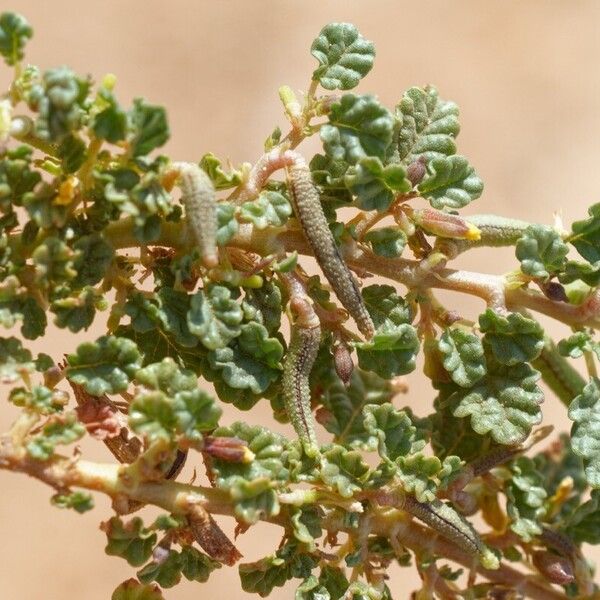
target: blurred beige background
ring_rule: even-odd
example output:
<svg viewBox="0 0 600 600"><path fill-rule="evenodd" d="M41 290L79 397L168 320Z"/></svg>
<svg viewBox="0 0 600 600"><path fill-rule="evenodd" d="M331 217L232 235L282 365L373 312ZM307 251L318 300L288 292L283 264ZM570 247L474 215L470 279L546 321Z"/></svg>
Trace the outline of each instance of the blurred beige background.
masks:
<svg viewBox="0 0 600 600"><path fill-rule="evenodd" d="M166 151L175 158L197 160L207 150L236 161L254 160L275 124L284 125L276 89L283 83L300 90L307 87L315 62L308 51L312 40L324 24L331 21L352 21L377 47L376 67L358 89L375 93L391 107L409 85L436 84L444 98L456 100L462 111L459 151L469 157L486 183L485 195L468 212L493 212L550 224L554 211L562 211L566 224L585 215L587 206L600 199L600 35L600 2L585 1L382 1L309 1L105 0L101 2L14 0L0 9L21 11L35 27L35 37L28 47L27 60L44 68L65 64L98 80L108 71L118 75L117 93L124 105L137 95L168 107L172 136ZM116 584L135 573L124 561L103 555L104 537L97 523L110 515L108 502L98 497L96 510L83 516L49 507L50 489L22 476L0 472L0 597L4 600L68 599L107 600ZM204 586L186 583L165 593L169 600L213 597L250 598L239 590L237 570L223 568ZM246 561L254 560L276 548L279 531L260 525L238 539ZM515 267L511 251L480 252L461 260L466 267L501 273ZM429 410L432 394L418 375L413 376L408 402L421 414ZM35 346L58 357L74 348L80 338L59 333ZM391 585L395 599L407 598L414 579L401 572L392 574ZM544 409L547 420L566 428L565 408L548 395ZM448 304L473 313L482 306L468 299L445 296ZM6 430L15 414L5 403L0 404L0 430ZM89 456L109 460L107 451L95 444ZM275 591L274 599L293 598L293 587ZM0 90L9 82L8 69L0 67ZM233 529L232 521L223 522L228 533ZM250 417L257 422L269 411ZM227 419L240 418L229 410Z"/></svg>

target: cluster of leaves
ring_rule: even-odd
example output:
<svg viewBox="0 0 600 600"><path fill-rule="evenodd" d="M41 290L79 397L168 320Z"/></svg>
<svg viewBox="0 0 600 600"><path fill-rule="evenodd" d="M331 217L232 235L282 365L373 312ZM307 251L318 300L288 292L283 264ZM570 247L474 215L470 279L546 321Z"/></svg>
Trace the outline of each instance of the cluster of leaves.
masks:
<svg viewBox="0 0 600 600"><path fill-rule="evenodd" d="M377 511L376 494L383 489L426 504L453 497L453 486L478 459L504 455L462 492L471 500L470 515L478 510L497 535L519 540L502 553L511 561L540 546L548 530L573 544L600 543L600 382L596 376L568 396L572 432L555 447L530 457L518 456L534 427L542 422L540 376L552 365L564 365L557 379L566 381L566 358L585 357L589 365L600 351L591 331L580 329L559 343L555 354L541 325L526 313L486 309L475 326L461 319L444 319L432 297L419 288L402 297L394 286L377 284L362 287L362 299L376 329L372 339L360 340L343 324L345 316L317 276L307 277L294 251L283 258L276 236L296 229L291 193L283 182L268 181L255 199L236 201L249 176L247 167L229 168L210 152L199 161L218 193L232 191L217 202L219 267L206 270L185 233L186 219L176 198L171 160L151 154L167 141L169 132L165 109L138 98L128 110L117 101L114 76L107 75L98 85L64 67L44 71L20 64L31 28L23 16L0 15L0 54L16 74L9 91L0 101L0 323L9 329L19 325L22 339L46 336L50 312L55 326L76 333L88 329L109 306L106 334L76 346L59 368L63 349L34 357L16 337L0 337L0 379L14 386L8 396L31 427L23 444L29 460L48 461L59 458L59 446L72 444L94 429L108 445L133 439L137 445L126 475L155 482L170 473L174 456L193 450L202 453L213 490L231 509L242 529L266 519L285 525L284 539L275 553L240 567L242 589L264 596L291 579L300 579L296 599L392 599L381 572L393 561L406 566L411 556L399 541L369 532L369 511ZM481 195L484 184L466 158L457 154L458 108L431 87L408 89L392 111L371 95L349 93L373 67L374 47L352 25L335 23L324 27L310 49L318 63L311 88L343 92L337 97L309 95L295 118L307 119L293 134L309 135L312 115L328 117L317 127L324 149L309 164L336 242L356 244L376 260L395 259L409 248L417 259L434 257L442 241L476 241L467 220L456 213ZM298 441L243 422L220 424L221 401L245 412L266 399L278 421L288 422L282 401L281 376L287 353L284 316L290 293L281 274L291 272L302 281L323 323L319 354L310 376L311 403L317 421L330 436L317 457L307 457ZM103 524L109 553L142 570L115 590L114 600L158 600L183 578L203 583L221 563L193 547L193 523L175 509L146 528L139 516L125 522L117 516ZM576 305L589 302L600 279L600 205L593 205L588 219L573 224L571 233L543 225L513 226L507 238L487 240L514 245L521 269L508 280L516 286L537 285L548 298ZM415 371L421 349L427 374L438 392L432 412L423 404L420 417L394 405L400 377ZM394 218L394 224L360 233L359 220L337 222L337 209L348 206ZM62 376L100 415L93 427L68 406L68 395L58 387ZM52 497L54 505L83 512L93 505L88 493L66 489ZM347 382L340 377L335 351L341 340L357 362ZM232 243L243 224L262 240L260 249ZM334 560L321 548L343 530L349 537ZM430 204L418 219L409 202L418 196ZM452 586L459 575L441 566L438 574ZM269 149L283 143L277 129L264 146ZM436 561L420 554L416 558L418 569ZM586 262L568 259L570 243ZM200 388L199 378L214 385L214 395ZM341 561L362 577L348 578ZM139 248L134 257L121 250Z"/></svg>

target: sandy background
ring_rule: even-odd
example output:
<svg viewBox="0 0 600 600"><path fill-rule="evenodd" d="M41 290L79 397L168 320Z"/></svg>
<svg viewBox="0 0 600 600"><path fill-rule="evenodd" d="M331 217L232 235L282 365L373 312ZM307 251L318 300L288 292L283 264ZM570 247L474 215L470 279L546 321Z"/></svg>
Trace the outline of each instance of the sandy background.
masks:
<svg viewBox="0 0 600 600"><path fill-rule="evenodd" d="M26 59L44 68L65 64L97 78L110 71L118 76L118 95L125 105L137 95L168 107L172 134L166 151L176 159L196 160L207 150L236 161L255 160L264 140L276 124L284 125L276 90L282 84L306 90L315 62L308 51L312 40L324 24L331 21L351 21L375 44L378 53L375 68L358 90L373 92L392 107L409 85L436 84L444 97L456 100L462 111L459 151L469 157L485 181L486 191L471 212L493 212L550 224L553 211L562 211L566 224L585 215L587 205L600 200L600 69L599 2L503 1L337 2L296 1L108 0L97 2L14 0L1 8L23 12L36 29ZM134 573L124 561L103 555L104 536L97 528L99 520L110 516L108 503L99 497L96 510L83 516L49 507L50 490L26 477L0 473L0 597L6 600L68 599L107 600L117 583ZM250 598L239 590L237 569L220 569L206 586L183 584L165 594L171 600L191 598ZM261 525L240 538L239 545L247 560L255 560L276 547L279 531ZM501 273L515 267L512 252L481 252L461 259L464 266ZM79 338L60 332L35 347L58 356L75 348ZM432 396L418 374L411 381L410 404L423 413ZM406 572L393 574L391 584L396 599L407 599L412 580ZM548 395L544 409L547 420L566 427L565 409ZM447 296L448 303L466 312L482 308L475 300ZM15 412L0 404L0 430L7 429ZM104 447L92 447L91 457L109 459ZM272 594L277 599L294 597L290 587ZM8 82L7 68L0 66L0 86Z"/></svg>

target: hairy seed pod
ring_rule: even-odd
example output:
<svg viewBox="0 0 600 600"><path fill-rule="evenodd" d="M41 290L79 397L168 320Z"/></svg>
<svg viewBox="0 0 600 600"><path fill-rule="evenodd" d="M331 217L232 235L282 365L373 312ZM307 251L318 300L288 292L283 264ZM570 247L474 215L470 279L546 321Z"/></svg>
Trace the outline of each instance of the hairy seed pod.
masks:
<svg viewBox="0 0 600 600"><path fill-rule="evenodd" d="M562 585L572 583L575 579L571 562L567 559L556 554L546 551L534 552L532 558L534 564L540 573L551 583Z"/></svg>
<svg viewBox="0 0 600 600"><path fill-rule="evenodd" d="M335 371L344 384L347 385L350 381L354 368L354 364L348 347L345 343L341 342L334 347L333 351Z"/></svg>
<svg viewBox="0 0 600 600"><path fill-rule="evenodd" d="M421 227L425 232L445 238L460 239L475 241L479 240L481 235L478 228L460 216L431 208L411 210L409 214L415 223Z"/></svg>
<svg viewBox="0 0 600 600"><path fill-rule="evenodd" d="M291 329L291 337L288 349L283 364L282 387L286 411L307 455L313 458L319 454L319 448L314 428L314 422L311 407L311 400L309 382L309 376L318 352L321 334L320 323L312 307L305 298L293 297L290 303L292 310L296 317Z"/></svg>
<svg viewBox="0 0 600 600"><path fill-rule="evenodd" d="M414 497L406 495L404 499L401 508L415 516L468 553L478 557L482 566L487 569L497 569L499 565L498 558L483 542L473 527L458 513L449 505L437 500L427 503L418 502Z"/></svg>
<svg viewBox="0 0 600 600"><path fill-rule="evenodd" d="M301 224L303 232L313 251L316 259L324 274L341 303L355 320L361 333L369 340L374 334L374 325L365 305L356 281L342 257L331 233L321 205L319 193L312 180L310 171L304 159L301 155L289 151L285 154L291 154L289 172L292 185L293 199L297 216Z"/></svg>
<svg viewBox="0 0 600 600"><path fill-rule="evenodd" d="M182 192L181 200L185 208L185 213L188 229L191 234L201 253L203 263L206 268L214 268L218 263L218 257L216 241L217 228L216 195L212 182L206 173L198 165L191 163L179 162L174 164L175 169L179 172L178 184Z"/></svg>

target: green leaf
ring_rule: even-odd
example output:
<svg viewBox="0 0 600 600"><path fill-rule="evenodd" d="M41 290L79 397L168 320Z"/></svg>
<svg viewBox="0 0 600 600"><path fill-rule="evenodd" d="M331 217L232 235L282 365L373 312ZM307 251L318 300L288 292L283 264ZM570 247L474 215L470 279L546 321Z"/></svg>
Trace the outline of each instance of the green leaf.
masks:
<svg viewBox="0 0 600 600"><path fill-rule="evenodd" d="M524 362L510 366L501 364L488 355L487 360L488 374L471 388L455 392L453 398L459 402L453 413L457 417L470 417L473 430L480 435L489 434L499 444L510 445L521 443L529 434L533 426L540 423L542 418L541 411L539 406L543 400L543 394L536 384L540 374Z"/></svg>
<svg viewBox="0 0 600 600"><path fill-rule="evenodd" d="M243 318L242 309L238 303L234 300L230 288L218 285L212 285L202 290L198 290L191 300L190 307L187 317L188 326L192 334L198 337L204 346L211 351L227 346L229 342L239 335L241 331L241 323Z"/></svg>
<svg viewBox="0 0 600 600"><path fill-rule="evenodd" d="M129 114L131 131L131 136L130 140L132 156L136 157L149 154L151 151L163 145L169 138L170 134L167 119L166 112L163 107L148 104L142 99L138 98L134 100L134 105Z"/></svg>
<svg viewBox="0 0 600 600"><path fill-rule="evenodd" d="M394 288L386 285L374 285L363 289L363 295L366 306L372 318L376 328L375 334L372 339L366 342L354 343L357 350L359 366L363 369L372 371L385 379L411 372L415 367L416 358L419 348L419 340L415 328L407 322L411 317L411 311L402 298L398 296Z"/></svg>
<svg viewBox="0 0 600 600"><path fill-rule="evenodd" d="M359 449L374 450L377 446L379 437L365 427L365 405L381 405L391 401L392 395L392 390L389 382L370 372L354 368L348 387L336 375L328 386L321 374L315 371L314 382L312 386L314 395L323 388L319 395L323 406L317 413L317 420L333 435L336 443Z"/></svg>
<svg viewBox="0 0 600 600"><path fill-rule="evenodd" d="M323 28L318 36L311 45L311 53L318 61L320 66L313 72L312 79L320 82L321 86L328 90L348 90L354 88L359 82L372 68L375 55L375 49L373 43L363 38L355 26L348 23L330 23Z"/></svg>
<svg viewBox="0 0 600 600"><path fill-rule="evenodd" d="M237 233L239 226L237 219L235 217L236 208L233 204L225 202L219 202L217 205L217 221L218 227L216 237L217 244L223 246L227 244L233 236Z"/></svg>
<svg viewBox="0 0 600 600"><path fill-rule="evenodd" d="M74 253L64 242L55 237L48 237L36 248L32 255L33 262L35 266L35 273L36 283L40 284L45 287L55 284L68 282L75 278L77 274L73 262Z"/></svg>
<svg viewBox="0 0 600 600"><path fill-rule="evenodd" d="M77 274L72 283L75 287L91 286L97 284L104 276L114 256L114 252L112 248L104 239L100 234L93 234L80 237L73 245L76 255L73 264Z"/></svg>
<svg viewBox="0 0 600 600"><path fill-rule="evenodd" d="M600 493L596 490L592 490L589 501L574 507L572 512L567 516L566 523L565 532L568 537L578 544L585 543L596 545L600 543Z"/></svg>
<svg viewBox="0 0 600 600"><path fill-rule="evenodd" d="M403 193L410 191L412 186L406 177L406 173L404 167L398 164L392 164L384 166L378 157L369 156L359 160L356 166L350 167L346 173L345 178L346 185L356 197L356 205L363 210L376 210L383 212L388 209L396 194Z"/></svg>
<svg viewBox="0 0 600 600"><path fill-rule="evenodd" d="M33 30L26 19L19 14L10 12L3 12L0 16L0 52L8 66L14 66L24 58L24 48L26 43L33 35Z"/></svg>
<svg viewBox="0 0 600 600"><path fill-rule="evenodd" d="M282 437L260 426L252 426L238 422L228 427L220 427L212 434L213 438L236 438L247 443L248 449L254 457L251 462L231 462L213 457L213 469L216 476L216 487L228 490L235 504L234 509L237 517L247 523L254 523L263 517L279 514L279 504L275 490L289 480L289 473L284 464L287 441Z"/></svg>
<svg viewBox="0 0 600 600"><path fill-rule="evenodd" d="M269 281L265 281L261 288L253 289L246 289L246 294L242 302L242 306L245 321L255 321L266 327L270 334L279 331L281 323L282 305L282 297L281 290L274 280Z"/></svg>
<svg viewBox="0 0 600 600"><path fill-rule="evenodd" d="M275 554L252 563L247 563L239 565L239 571L242 589L249 593L256 593L262 597L268 596L274 588L283 586L289 579L296 578L307 579L317 564L317 559L309 554L302 551L300 545L295 542L289 542L277 550Z"/></svg>
<svg viewBox="0 0 600 600"><path fill-rule="evenodd" d="M203 583L207 581L211 573L215 570L221 568L221 563L211 559L210 557L191 546L184 546L181 551L180 556L180 561L182 565L181 573L190 581L194 581Z"/></svg>
<svg viewBox="0 0 600 600"><path fill-rule="evenodd" d="M313 553L316 549L315 539L321 538L322 530L320 525L321 519L321 513L318 507L314 506L309 506L304 508L299 508L293 509L291 520L294 537L300 542L306 545L308 549Z"/></svg>
<svg viewBox="0 0 600 600"><path fill-rule="evenodd" d="M28 91L25 98L30 108L39 113L34 126L35 135L41 139L53 142L59 142L70 133L76 131L82 127L85 113L83 106L88 93L90 82L80 78L69 68L63 66L45 71L42 79L35 82Z"/></svg>
<svg viewBox="0 0 600 600"><path fill-rule="evenodd" d="M600 202L588 208L589 219L574 222L572 225L572 232L568 239L573 245L582 257L591 263L595 263L600 260Z"/></svg>
<svg viewBox="0 0 600 600"><path fill-rule="evenodd" d="M86 146L81 138L73 134L69 134L62 140L57 150L57 156L61 159L63 172L67 174L76 172L84 162L86 158Z"/></svg>
<svg viewBox="0 0 600 600"><path fill-rule="evenodd" d="M456 457L447 457L442 464L439 458L435 456L429 457L419 452L408 456L401 456L395 461L398 467L397 476L406 492L413 494L419 502L432 502L436 497L436 491L440 486L441 480L448 476L457 466Z"/></svg>
<svg viewBox="0 0 600 600"><path fill-rule="evenodd" d="M273 264L273 270L279 273L288 273L294 270L297 266L298 254L297 250L292 252L292 253L286 256L282 259L277 261Z"/></svg>
<svg viewBox="0 0 600 600"><path fill-rule="evenodd" d="M77 492L55 494L51 499L52 504L59 508L70 508L81 514L94 508L94 503L92 495L88 492L76 491Z"/></svg>
<svg viewBox="0 0 600 600"><path fill-rule="evenodd" d="M585 387L580 395L576 396L571 403L568 413L569 418L574 422L571 431L571 440L573 452L584 460L586 478L590 486L594 488L600 488L600 381L594 377Z"/></svg>
<svg viewBox="0 0 600 600"><path fill-rule="evenodd" d="M401 256L407 241L405 233L397 227L386 227L372 230L371 230L363 237L364 241L370 243L374 253L377 255L389 258L393 258Z"/></svg>
<svg viewBox="0 0 600 600"><path fill-rule="evenodd" d="M125 523L118 517L113 517L108 521L102 524L102 528L107 537L107 545L105 549L106 554L123 558L132 566L139 566L143 564L148 560L157 541L157 534L145 528L144 529L142 518L136 517Z"/></svg>
<svg viewBox="0 0 600 600"><path fill-rule="evenodd" d="M453 155L456 151L455 139L460 130L457 104L439 99L437 90L430 86L423 88L413 87L405 92L402 99L396 109L396 114L400 121L400 127L398 135L398 149L400 159L406 166L423 156L428 162L433 159Z"/></svg>
<svg viewBox="0 0 600 600"><path fill-rule="evenodd" d="M483 346L479 337L460 328L447 328L443 333L438 343L438 347L442 355L443 366L455 383L462 387L471 387L481 379L486 373L486 367Z"/></svg>
<svg viewBox="0 0 600 600"><path fill-rule="evenodd" d="M169 588L173 587L179 583L181 579L181 574L182 564L180 554L174 550L168 550L168 555L159 561L151 561L139 571L137 573L138 578L142 583L147 584L154 581L164 588Z"/></svg>
<svg viewBox="0 0 600 600"><path fill-rule="evenodd" d="M29 373L35 370L36 366L33 361L31 352L22 346L22 341L12 336L8 338L0 337L0 381L3 383L11 383L16 381L22 377L22 375Z"/></svg>
<svg viewBox="0 0 600 600"><path fill-rule="evenodd" d="M114 144L126 139L127 131L127 114L116 102L112 95L109 98L109 105L103 110L94 116L92 128L94 133L97 138L106 140L108 142Z"/></svg>
<svg viewBox="0 0 600 600"><path fill-rule="evenodd" d="M544 485L544 477L536 470L534 462L528 457L520 456L511 465L512 476L507 483L505 489L507 497L507 513L511 520L511 529L522 539L526 542L530 542L532 538L541 534L542 530L540 521L546 514L545 502L547 495Z"/></svg>
<svg viewBox="0 0 600 600"><path fill-rule="evenodd" d="M546 281L565 267L568 248L557 231L552 227L541 225L531 225L517 242L515 250L517 259L521 262L521 271L528 276Z"/></svg>
<svg viewBox="0 0 600 600"><path fill-rule="evenodd" d="M200 162L200 166L209 176L216 190L222 190L232 188L238 186L242 180L242 172L239 170L231 170L227 172L222 168L220 160L213 153L207 153L202 158Z"/></svg>
<svg viewBox="0 0 600 600"><path fill-rule="evenodd" d="M67 356L67 377L75 383L83 386L88 393L95 396L118 393L125 390L141 365L142 359L136 344L130 340L113 336L102 336L95 342L86 342L78 346L76 353Z"/></svg>
<svg viewBox="0 0 600 600"><path fill-rule="evenodd" d="M201 439L202 432L211 431L217 426L221 411L208 394L199 388L196 375L191 371L180 368L172 358L165 358L159 363L150 364L136 372L136 381L143 386L130 406L129 415L129 423L134 431L144 436L151 442L158 439L170 440L174 432L193 442Z"/></svg>
<svg viewBox="0 0 600 600"><path fill-rule="evenodd" d="M592 341L590 334L584 331L578 331L569 337L560 341L557 346L559 353L563 356L573 358L579 358L587 351L594 351L596 355L600 355L600 345Z"/></svg>
<svg viewBox="0 0 600 600"><path fill-rule="evenodd" d="M360 451L348 450L342 446L336 445L331 445L328 449L323 452L320 474L322 480L324 484L331 488L337 493L344 498L350 498L357 492L361 490L368 477L370 471L369 467L363 460Z"/></svg>
<svg viewBox="0 0 600 600"><path fill-rule="evenodd" d="M82 330L87 330L94 320L97 305L100 301L102 297L97 297L94 288L88 287L82 290L79 294L53 301L50 307L51 311L56 314L55 324L61 328L68 328L71 332L76 333Z"/></svg>
<svg viewBox="0 0 600 600"><path fill-rule="evenodd" d="M241 205L239 214L240 220L253 223L257 229L261 230L271 226L275 227L279 227L283 226L292 213L292 207L286 198L278 192L272 191L263 191L256 200L246 202Z"/></svg>
<svg viewBox="0 0 600 600"><path fill-rule="evenodd" d="M266 328L258 323L253 322L242 325L240 335L233 341L231 346L211 351L208 356L210 365L213 369L221 371L224 382L230 387L237 389L249 389L255 394L262 394L270 384L279 378L280 370L280 362L283 356L283 347L278 339L270 337Z"/></svg>
<svg viewBox="0 0 600 600"><path fill-rule="evenodd" d="M337 102L332 105L328 123L321 126L320 133L327 155L334 160L344 160L351 164L355 164L362 158L369 156L384 158L386 149L392 140L392 136L394 120L390 112L378 103L375 97L367 95L359 96L352 94L346 94Z"/></svg>
<svg viewBox="0 0 600 600"><path fill-rule="evenodd" d="M41 176L39 172L31 169L31 162L33 150L27 146L19 146L12 150L8 150L4 155L0 152L1 159L0 162L0 207L3 212L8 212L15 206L23 206L23 196L32 191L41 180Z"/></svg>
<svg viewBox="0 0 600 600"><path fill-rule="evenodd" d="M410 453L415 439L416 429L405 412L396 410L390 402L382 405L366 405L363 410L364 418L364 427L377 441L379 454L382 458L393 462L399 457Z"/></svg>
<svg viewBox="0 0 600 600"><path fill-rule="evenodd" d="M600 282L600 260L592 264L576 261L568 260L564 267L564 271L558 274L559 281L562 283L567 284L580 280L592 287L596 287Z"/></svg>
<svg viewBox="0 0 600 600"><path fill-rule="evenodd" d="M78 422L76 414L72 412L52 416L43 426L40 433L32 437L26 446L28 454L33 458L37 460L47 460L53 455L56 445L68 445L79 439L84 435L86 430L84 426Z"/></svg>
<svg viewBox="0 0 600 600"><path fill-rule="evenodd" d="M475 172L474 168L470 165L465 157L455 155L446 157L434 158L427 164L427 173L418 186L418 190L430 203L433 207L439 209L448 208L455 209L462 208L480 196L483 190L483 182Z"/></svg>
<svg viewBox="0 0 600 600"><path fill-rule="evenodd" d="M52 390L42 385L35 385L30 389L19 387L11 389L8 400L18 407L24 407L43 415L49 415L61 412L68 401L68 395L61 391L56 389Z"/></svg>
<svg viewBox="0 0 600 600"><path fill-rule="evenodd" d="M487 309L479 318L480 329L484 334L484 345L490 349L496 360L507 365L518 365L535 359L543 349L544 343L544 331L539 323L519 313L510 313L506 316L498 313L491 309Z"/></svg>
<svg viewBox="0 0 600 600"><path fill-rule="evenodd" d="M134 579L129 579L118 586L114 591L111 597L111 600L164 600L164 598L159 587L155 585L145 585L141 584Z"/></svg>

